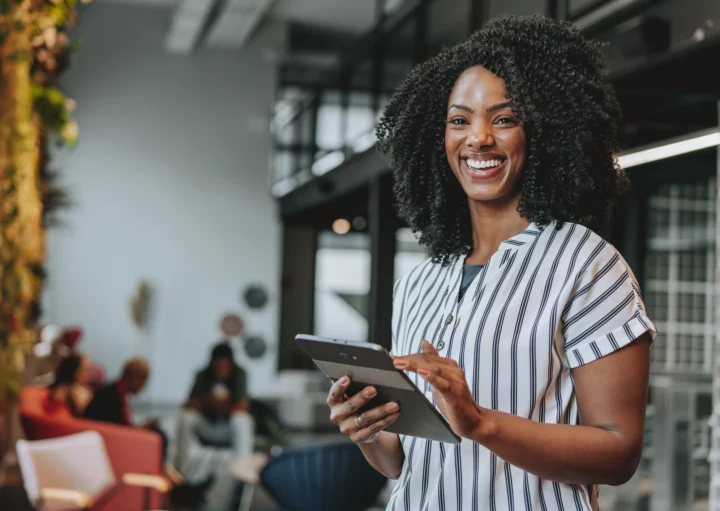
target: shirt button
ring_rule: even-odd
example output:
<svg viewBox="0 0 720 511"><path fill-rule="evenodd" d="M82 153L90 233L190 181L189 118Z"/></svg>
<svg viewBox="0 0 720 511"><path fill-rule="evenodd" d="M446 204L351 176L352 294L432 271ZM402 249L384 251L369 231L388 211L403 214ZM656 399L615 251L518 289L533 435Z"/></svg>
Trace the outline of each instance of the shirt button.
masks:
<svg viewBox="0 0 720 511"><path fill-rule="evenodd" d="M438 341L437 348L438 350L442 350L445 346L445 345L444 341L440 341L439 343Z"/></svg>
<svg viewBox="0 0 720 511"><path fill-rule="evenodd" d="M446 324L449 325L452 323L453 319L454 319L452 314L449 314L446 320Z"/></svg>

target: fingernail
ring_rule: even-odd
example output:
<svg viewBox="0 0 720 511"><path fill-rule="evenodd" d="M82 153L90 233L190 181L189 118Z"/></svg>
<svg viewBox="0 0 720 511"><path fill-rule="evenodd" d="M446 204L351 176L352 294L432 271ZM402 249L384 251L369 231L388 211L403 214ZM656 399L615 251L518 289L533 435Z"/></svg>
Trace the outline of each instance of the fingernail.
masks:
<svg viewBox="0 0 720 511"><path fill-rule="evenodd" d="M418 369L418 374L420 374L422 376L426 376L430 374L430 373L428 370L424 369Z"/></svg>
<svg viewBox="0 0 720 511"><path fill-rule="evenodd" d="M347 384L349 380L347 376L344 376L340 378L339 382L341 385L345 385Z"/></svg>
<svg viewBox="0 0 720 511"><path fill-rule="evenodd" d="M373 397L376 393L376 389L371 387L365 390L365 395L368 397Z"/></svg>
<svg viewBox="0 0 720 511"><path fill-rule="evenodd" d="M402 360L395 360L394 362L394 366L398 368L408 367L408 363L406 361Z"/></svg>
<svg viewBox="0 0 720 511"><path fill-rule="evenodd" d="M386 411L390 412L394 412L398 410L399 409L399 405L396 403L391 403L386 406Z"/></svg>

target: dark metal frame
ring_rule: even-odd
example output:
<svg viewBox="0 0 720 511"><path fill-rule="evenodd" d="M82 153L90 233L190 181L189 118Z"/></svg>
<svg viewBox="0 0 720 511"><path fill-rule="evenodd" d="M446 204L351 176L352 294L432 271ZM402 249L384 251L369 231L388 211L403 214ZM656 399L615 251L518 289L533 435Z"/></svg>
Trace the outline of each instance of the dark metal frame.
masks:
<svg viewBox="0 0 720 511"><path fill-rule="evenodd" d="M340 53L338 60L340 64L329 69L324 74L325 78L315 84L300 84L284 80L281 72L277 89L294 86L304 88L310 93L310 97L298 106L295 114L286 125L305 122L303 118L311 111L311 129L310 140L295 140L288 144L275 140L275 152L288 152L296 156L296 161L291 171L293 175L309 171L305 163L315 161L319 150L316 139L317 123L317 111L321 105L323 92L327 90L336 90L340 93L343 133L347 133L347 113L350 95L353 90L352 75L360 65L371 59L371 102L373 112L378 112L383 93L390 93L392 88L385 86L386 77L384 72L387 56L386 42L391 40L411 23L415 23L413 42L413 64L420 62L428 58L428 10L431 3L442 0L407 0L401 8L389 15L383 11L384 0L376 0L376 26L362 37L349 49ZM467 35L478 28L488 17L488 2L484 0L462 0L469 3L471 10L467 31ZM347 155L351 154L344 134L341 146L336 148ZM295 128L295 138L299 137L299 128Z"/></svg>
<svg viewBox="0 0 720 511"><path fill-rule="evenodd" d="M312 225L314 229L327 229L338 210L333 205L340 203L346 209L357 207L357 197L351 202L347 198L361 189L366 194L359 199L367 206L372 257L369 317L369 338L388 346L390 335L389 314L392 304L392 270L396 249L395 232L399 224L390 203L392 181L387 163L374 148L353 155L343 143L346 159L342 165L321 177L315 177L279 200L280 214L287 225ZM346 110L352 84L350 78L354 69L371 59L371 89L373 109L376 113L385 85L386 44L410 23L415 23L413 59L417 62L426 59L431 44L429 10L434 0L411 0L402 8L388 17L381 10L383 0L376 0L378 7L377 26L339 59L344 64L331 71L329 79L313 86L314 95L304 106L315 108L315 123L322 91L328 89L340 90ZM632 195L621 205L615 220L604 235L622 249L642 286L644 282L646 248L643 235L647 222L647 194L649 183L644 182L647 173L641 167L630 172L637 182ZM685 50L647 60L627 69L619 69L608 79L621 92L644 87L648 73L655 75L673 75L673 70L679 65L716 54L720 49L714 34L708 34L708 40ZM467 26L468 35L488 19L488 1L467 0L472 7ZM568 18L568 0L547 0L547 14L562 19ZM290 328L283 319L281 344L292 342ZM299 152L318 150L313 136L312 145L299 144L289 147ZM652 180L658 179L665 174L665 164L654 165ZM688 93L693 92L696 85L690 81ZM641 0L644 6L657 0ZM306 258L314 260L314 254L305 254ZM311 327L311 319L306 319L306 325ZM306 299L314 299L311 293Z"/></svg>
<svg viewBox="0 0 720 511"><path fill-rule="evenodd" d="M579 19L588 14L610 3L615 0L595 0L585 7L575 12L570 11L570 0L561 0L565 5L565 12L568 20L573 21Z"/></svg>

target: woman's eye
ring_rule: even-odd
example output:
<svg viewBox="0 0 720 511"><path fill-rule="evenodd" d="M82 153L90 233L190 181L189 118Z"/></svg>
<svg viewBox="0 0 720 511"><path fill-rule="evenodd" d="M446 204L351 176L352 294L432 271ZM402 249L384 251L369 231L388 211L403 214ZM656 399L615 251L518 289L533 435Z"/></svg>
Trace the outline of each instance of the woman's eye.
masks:
<svg viewBox="0 0 720 511"><path fill-rule="evenodd" d="M499 118L496 122L496 124L505 125L513 125L517 124L517 120L511 117L501 117L503 118Z"/></svg>
<svg viewBox="0 0 720 511"><path fill-rule="evenodd" d="M461 118L453 118L449 120L449 124L459 125L463 125L467 124L467 121L465 119Z"/></svg>

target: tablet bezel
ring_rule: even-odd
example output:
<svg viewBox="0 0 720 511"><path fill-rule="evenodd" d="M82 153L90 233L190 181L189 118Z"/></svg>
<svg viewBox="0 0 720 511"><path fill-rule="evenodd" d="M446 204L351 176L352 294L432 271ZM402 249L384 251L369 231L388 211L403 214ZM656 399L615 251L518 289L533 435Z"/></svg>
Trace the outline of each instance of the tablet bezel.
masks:
<svg viewBox="0 0 720 511"><path fill-rule="evenodd" d="M318 367L327 375L320 363L327 362L347 366L349 373L353 367L382 371L390 371L400 376L409 386L415 395L425 406L444 428L446 437L441 440L430 439L455 444L460 443L462 439L453 432L448 422L417 386L412 381L404 371L395 368L391 357L387 350L381 346L373 343L353 341L302 334L298 334L295 339L298 344L313 360ZM408 436L419 436L412 433L400 433ZM328 375L329 379L333 382L337 380ZM374 385L382 388L382 383Z"/></svg>

